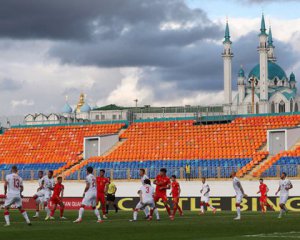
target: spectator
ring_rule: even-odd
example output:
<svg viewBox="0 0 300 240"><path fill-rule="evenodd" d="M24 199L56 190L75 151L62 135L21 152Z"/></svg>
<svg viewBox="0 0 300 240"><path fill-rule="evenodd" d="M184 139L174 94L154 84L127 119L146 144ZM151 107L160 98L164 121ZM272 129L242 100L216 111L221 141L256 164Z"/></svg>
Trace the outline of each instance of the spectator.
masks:
<svg viewBox="0 0 300 240"><path fill-rule="evenodd" d="M189 164L187 163L185 167L185 173L186 181L190 181L191 179L191 168Z"/></svg>

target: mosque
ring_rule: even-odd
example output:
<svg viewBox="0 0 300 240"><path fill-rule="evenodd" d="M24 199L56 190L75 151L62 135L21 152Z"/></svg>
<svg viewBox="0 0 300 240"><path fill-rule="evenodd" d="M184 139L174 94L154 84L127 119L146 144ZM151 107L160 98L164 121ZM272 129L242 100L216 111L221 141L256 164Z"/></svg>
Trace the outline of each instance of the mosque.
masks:
<svg viewBox="0 0 300 240"><path fill-rule="evenodd" d="M224 65L224 92L225 98L224 113L227 114L233 113L242 114L246 114L293 112L299 112L300 97L297 95L296 80L295 74L291 73L288 78L285 71L276 63L275 48L273 41L272 31L270 26L268 33L266 28L264 15L262 15L259 37L259 44L258 48L259 58L259 63L250 70L248 76L245 74L245 70L241 67L237 75L237 81L238 91L235 97L232 99L232 61L233 55L228 20L226 24L224 41L223 42L224 50L222 54Z"/></svg>

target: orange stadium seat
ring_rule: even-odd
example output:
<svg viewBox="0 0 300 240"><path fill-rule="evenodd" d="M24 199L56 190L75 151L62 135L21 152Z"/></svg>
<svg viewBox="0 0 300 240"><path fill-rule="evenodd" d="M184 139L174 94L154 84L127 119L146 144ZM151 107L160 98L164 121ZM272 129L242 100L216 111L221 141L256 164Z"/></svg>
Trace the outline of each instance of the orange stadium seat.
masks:
<svg viewBox="0 0 300 240"><path fill-rule="evenodd" d="M80 125L41 127L13 128L4 133L0 139L0 163L2 166L6 164L60 164L57 166L62 166L67 167L72 165L82 159L83 145L83 138L86 136L117 133L125 124L96 124L94 125Z"/></svg>
<svg viewBox="0 0 300 240"><path fill-rule="evenodd" d="M300 115L293 115L291 116L265 116L238 118L228 124L200 125L195 125L193 120L172 121L160 122L149 122L133 123L120 137L124 142L116 149L107 156L91 158L86 164L90 162L96 163L115 162L121 162L154 161L195 160L211 160L234 159L250 159L249 163L241 167L238 173L241 177L268 156L268 152L261 149L266 144L267 138L266 133L268 129L273 129L283 127L292 127L298 125L300 121Z"/></svg>
<svg viewBox="0 0 300 240"><path fill-rule="evenodd" d="M200 166L199 161L205 163L201 166L214 167L223 162L225 166L239 163L237 175L242 176L253 169L256 165L267 158L269 153L264 150L267 139L267 129L298 126L300 122L300 115L287 115L283 116L270 116L240 117L228 124L196 125L194 120L137 122L130 125L120 136L121 141L115 149L105 156L94 157L82 162L83 144L83 137L102 134L117 133L125 124L97 124L93 125L40 127L26 128L12 128L0 137L0 164L49 164L53 163L60 164L56 169L56 174L64 173L66 175L75 174L88 164L98 167L118 168L126 166L140 167L139 162L155 166L180 166L188 161L194 161L196 166ZM300 156L300 148L296 150L282 153L275 157L267 160L257 172L252 175L259 176L274 165L283 157Z"/></svg>

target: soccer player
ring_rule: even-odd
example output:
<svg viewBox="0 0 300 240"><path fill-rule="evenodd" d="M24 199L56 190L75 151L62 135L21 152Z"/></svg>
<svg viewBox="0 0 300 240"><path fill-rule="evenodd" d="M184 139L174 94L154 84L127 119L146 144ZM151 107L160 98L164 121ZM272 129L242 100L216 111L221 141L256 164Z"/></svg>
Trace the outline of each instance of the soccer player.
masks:
<svg viewBox="0 0 300 240"><path fill-rule="evenodd" d="M54 186L53 171L49 170L47 175L42 177L39 181L40 186L39 191L35 194L33 198L36 200L37 204L42 203L43 203L45 209L46 215L45 221L46 219L47 221L50 217L50 210L48 206L49 201L51 197L51 193L52 191ZM33 217L38 217L40 213L36 212L36 215Z"/></svg>
<svg viewBox="0 0 300 240"><path fill-rule="evenodd" d="M146 173L145 169L141 169L139 170L139 174L141 181L142 185L145 185L145 180L150 178L146 175Z"/></svg>
<svg viewBox="0 0 300 240"><path fill-rule="evenodd" d="M51 194L55 184L53 176L53 171L51 170L49 170L47 175L43 177L44 194L44 198L43 198L45 210L47 215L46 216L45 220L49 220L51 212L48 205L49 205L50 197L51 199Z"/></svg>
<svg viewBox="0 0 300 240"><path fill-rule="evenodd" d="M144 181L147 179L149 179L149 178L146 174L145 168L144 170L143 168L139 170L139 174L141 181L142 185L145 185ZM149 217L149 208L147 205L144 209L145 217L147 220Z"/></svg>
<svg viewBox="0 0 300 240"><path fill-rule="evenodd" d="M289 190L293 188L293 186L290 180L288 178L287 180L287 175L284 171L281 175L281 179L279 183L279 187L276 193L274 194L276 195L280 192L280 209L281 207L280 213L278 217L279 218L281 218L283 213L287 213L287 209L285 205L288 199L289 195Z"/></svg>
<svg viewBox="0 0 300 240"><path fill-rule="evenodd" d="M54 214L58 204L60 207L60 219L66 219L64 216L64 210L65 206L62 200L63 198L64 190L64 186L62 183L62 177L58 177L57 179L57 183L55 185L53 190L53 194L50 200L53 205L53 207L51 211L50 218L52 220L54 220Z"/></svg>
<svg viewBox="0 0 300 240"><path fill-rule="evenodd" d="M86 186L84 190L82 203L80 208L79 210L79 214L78 218L73 222L76 223L81 223L84 212L84 208L87 206L91 206L97 218L97 222L100 223L102 223L101 217L99 212L97 208L96 209L97 201L97 196L96 183L96 179L94 175L92 174L93 172L93 168L89 166L88 168L87 166Z"/></svg>
<svg viewBox="0 0 300 240"><path fill-rule="evenodd" d="M234 170L231 174L231 178L233 179L233 187L236 193L236 201L237 217L233 219L236 220L240 220L241 218L241 210L240 205L242 201L243 197L247 197L247 196L244 192L243 188L240 181L236 176L236 172Z"/></svg>
<svg viewBox="0 0 300 240"><path fill-rule="evenodd" d="M39 171L38 174L38 184L39 186L36 193L33 197L35 199L36 203L36 212L34 216L32 217L34 218L38 218L39 216L39 210L40 204L44 202L43 200L44 196L44 186L43 186L44 184L43 179L44 173L43 171Z"/></svg>
<svg viewBox="0 0 300 240"><path fill-rule="evenodd" d="M172 196L173 200L173 213L171 219L173 220L175 216L177 210L177 208L181 217L183 214L183 212L180 206L179 205L179 199L181 191L180 185L176 179L176 175L172 175L171 178L171 191L170 195Z"/></svg>
<svg viewBox="0 0 300 240"><path fill-rule="evenodd" d="M7 175L5 179L4 188L4 194L6 197L4 205L4 216L6 224L4 226L8 227L9 225L10 227L10 222L9 209L12 204L14 204L18 209L23 216L25 220L28 225L32 225L25 210L23 209L22 204L22 195L21 195L24 189L23 184L23 180L18 174L18 170L16 166L12 166L11 173L12 174Z"/></svg>
<svg viewBox="0 0 300 240"><path fill-rule="evenodd" d="M96 178L97 186L97 203L101 202L101 207L104 219L107 219L106 212L106 203L105 196L107 192L109 182L108 178L105 177L105 170L101 168L99 176Z"/></svg>
<svg viewBox="0 0 300 240"><path fill-rule="evenodd" d="M108 214L109 209L109 205L112 204L113 204L114 209L115 207L115 212L117 213L119 209L118 210L118 206L115 203L115 194L117 190L117 188L115 184L111 181L110 177L108 177L109 182L108 185L107 189L106 206L106 214Z"/></svg>
<svg viewBox="0 0 300 240"><path fill-rule="evenodd" d="M150 207L150 211L151 215L149 216L149 220L152 220L153 211L156 215L157 220L159 220L160 219L158 211L155 206L154 198L154 194L155 190L154 189L151 185L151 181L149 179L145 179L144 182L143 186L140 188L138 192L140 199L139 203L136 206L133 213L133 220L129 220L132 221L137 221L138 211L143 210L146 206Z"/></svg>
<svg viewBox="0 0 300 240"><path fill-rule="evenodd" d="M211 208L214 214L216 213L216 209L209 204L209 198L210 188L207 182L205 177L202 177L202 189L200 191L201 195L200 206L200 214L205 214L204 205L208 208L208 207Z"/></svg>
<svg viewBox="0 0 300 240"><path fill-rule="evenodd" d="M166 168L161 168L160 171L159 175L157 175L154 181L154 184L156 184L156 189L154 197L155 204L156 203L161 199L165 207L170 218L172 218L170 207L169 208L168 201L166 191L171 188L171 184L170 180L167 176L166 174L167 172Z"/></svg>
<svg viewBox="0 0 300 240"><path fill-rule="evenodd" d="M272 206L270 204L269 205L267 201L268 197L267 199L267 194L269 191L269 189L266 184L265 184L263 179L261 178L259 181L260 185L259 186L259 191L256 193L259 194L260 192L261 196L260 198L259 201L260 199L260 204L262 213L266 213L267 207L272 208L270 209L274 210Z"/></svg>

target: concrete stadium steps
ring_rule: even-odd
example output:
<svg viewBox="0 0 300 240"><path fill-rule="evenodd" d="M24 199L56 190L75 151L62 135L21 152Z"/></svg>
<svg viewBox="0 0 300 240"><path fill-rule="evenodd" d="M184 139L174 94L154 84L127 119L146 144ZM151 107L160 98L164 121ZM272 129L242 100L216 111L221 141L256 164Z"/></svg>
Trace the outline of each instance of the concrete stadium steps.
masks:
<svg viewBox="0 0 300 240"><path fill-rule="evenodd" d="M260 169L263 164L273 157L273 156L270 155L268 156L260 162L258 164L254 165L254 167L243 177L246 179L252 179L256 177L256 176L253 175L253 173L257 171L259 169Z"/></svg>
<svg viewBox="0 0 300 240"><path fill-rule="evenodd" d="M83 159L83 153L82 151L79 155L78 153L77 160L68 162L67 164L58 169L54 171L54 176L60 176L63 172L67 171L73 167L74 166L80 163Z"/></svg>
<svg viewBox="0 0 300 240"><path fill-rule="evenodd" d="M252 160L246 165L240 169L237 173L237 176L247 179L251 178L252 176L251 172L252 174L253 169L255 169L260 166L260 164L264 162L267 158L268 156L268 152L266 151L260 151L262 152L258 152L257 154L261 153L261 155L254 156Z"/></svg>
<svg viewBox="0 0 300 240"><path fill-rule="evenodd" d="M275 155L271 155L266 159L262 162L249 173L250 176L256 178L254 177L259 177L267 170L277 162L283 157L288 156L300 149L300 137L298 140L289 150L281 152ZM262 170L263 168L263 172Z"/></svg>

